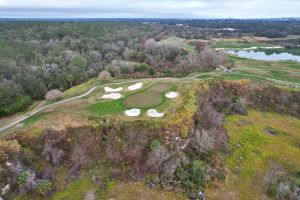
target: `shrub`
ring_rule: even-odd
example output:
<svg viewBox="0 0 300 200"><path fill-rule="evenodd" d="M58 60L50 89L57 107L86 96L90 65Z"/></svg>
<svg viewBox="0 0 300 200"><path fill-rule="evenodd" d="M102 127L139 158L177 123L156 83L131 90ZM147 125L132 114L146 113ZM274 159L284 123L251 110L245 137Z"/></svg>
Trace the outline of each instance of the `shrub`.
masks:
<svg viewBox="0 0 300 200"><path fill-rule="evenodd" d="M107 81L107 80L111 79L111 74L107 71L101 71L98 76L99 79L103 81Z"/></svg>
<svg viewBox="0 0 300 200"><path fill-rule="evenodd" d="M161 145L160 141L156 140L153 140L150 145L150 149L153 151L154 150Z"/></svg>
<svg viewBox="0 0 300 200"><path fill-rule="evenodd" d="M300 169L297 173L297 177L300 178Z"/></svg>
<svg viewBox="0 0 300 200"><path fill-rule="evenodd" d="M191 162L187 169L185 169L181 167L177 169L176 173L176 177L179 182L183 187L186 191L188 193L193 196L193 195L198 193L202 186L203 188L205 184L205 175L206 169L203 162L199 160L195 160Z"/></svg>
<svg viewBox="0 0 300 200"><path fill-rule="evenodd" d="M56 100L60 98L63 94L60 90L56 89L51 89L53 90L48 91L46 95L45 94L45 99L48 100Z"/></svg>
<svg viewBox="0 0 300 200"><path fill-rule="evenodd" d="M145 64L141 64L139 65L135 65L134 67L134 71L137 72L145 72L147 69L147 65Z"/></svg>
<svg viewBox="0 0 300 200"><path fill-rule="evenodd" d="M155 70L153 68L149 68L148 71L149 75L153 76L154 74L155 76Z"/></svg>
<svg viewBox="0 0 300 200"><path fill-rule="evenodd" d="M27 181L28 175L28 173L26 172L24 172L20 174L18 178L18 182L17 180L19 186L21 186L21 187L25 185Z"/></svg>
<svg viewBox="0 0 300 200"><path fill-rule="evenodd" d="M44 180L42 180L38 181L36 190L37 192L38 193L44 196L48 194L51 191L52 187L52 182L50 180L46 179Z"/></svg>
<svg viewBox="0 0 300 200"><path fill-rule="evenodd" d="M189 175L191 180L194 184L199 185L203 187L205 182L205 167L202 161L196 160L194 161L192 161L189 167L188 172L189 170Z"/></svg>

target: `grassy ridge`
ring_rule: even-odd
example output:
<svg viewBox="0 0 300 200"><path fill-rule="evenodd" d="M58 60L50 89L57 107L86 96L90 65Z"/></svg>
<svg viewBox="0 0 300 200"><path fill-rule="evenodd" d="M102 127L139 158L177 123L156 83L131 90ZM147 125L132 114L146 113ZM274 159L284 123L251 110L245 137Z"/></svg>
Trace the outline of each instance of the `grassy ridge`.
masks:
<svg viewBox="0 0 300 200"><path fill-rule="evenodd" d="M298 182L300 178L296 175L300 168L300 134L300 120L292 117L271 113L265 113L257 111L251 111L248 116L231 116L227 117L226 129L229 131L230 145L233 153L227 158L227 164L230 170L230 174L228 178L228 188L235 188L241 199L256 199L265 191L259 191L263 188L263 178L260 178L261 182L257 180L257 176L264 177L270 167L268 162L276 162L281 164L285 168L289 175L291 181ZM276 135L272 135L265 130L270 127L276 131ZM252 186L255 181L257 187ZM258 191L256 187L260 188Z"/></svg>

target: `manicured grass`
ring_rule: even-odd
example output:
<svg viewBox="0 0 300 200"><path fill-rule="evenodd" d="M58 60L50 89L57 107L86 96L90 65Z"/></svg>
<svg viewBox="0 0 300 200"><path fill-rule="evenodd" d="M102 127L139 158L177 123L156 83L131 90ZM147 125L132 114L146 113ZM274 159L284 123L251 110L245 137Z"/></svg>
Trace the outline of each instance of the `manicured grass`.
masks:
<svg viewBox="0 0 300 200"><path fill-rule="evenodd" d="M165 96L164 95L166 91L169 91L177 89L174 85L159 83L152 85L151 86L144 89L130 94L121 99L101 102L96 103L90 106L89 109L92 113L99 115L111 115L119 113L131 108L139 108L143 110L146 110L150 108L154 108L163 105L167 100Z"/></svg>
<svg viewBox="0 0 300 200"><path fill-rule="evenodd" d="M111 100L113 101L100 102L93 104L90 108L91 112L96 114L103 115L107 115L116 114L126 110L127 107L122 103L122 100Z"/></svg>
<svg viewBox="0 0 300 200"><path fill-rule="evenodd" d="M200 74L197 78L205 80L210 79L216 77L210 74Z"/></svg>
<svg viewBox="0 0 300 200"><path fill-rule="evenodd" d="M62 98L64 99L72 97L83 94L83 93L88 91L88 89L92 88L94 86L102 84L103 82L97 78L94 78L85 83L83 83L79 85L73 87L65 91Z"/></svg>
<svg viewBox="0 0 300 200"><path fill-rule="evenodd" d="M280 163L287 171L291 180L299 180L295 175L300 168L300 150L299 146L295 145L295 141L300 141L300 120L289 116L285 116L273 113L267 113L256 111L250 111L248 116L230 116L226 118L226 128L229 134L229 141L231 148L231 155L225 160L230 171L227 181L227 187L235 188L236 192L240 194L240 199L259 199L258 195L262 195L263 182L263 178L270 168L272 166L269 166L270 161ZM278 134L273 135L265 131L267 127L270 127L278 132ZM256 190L256 188L260 188L260 190ZM255 188L253 185L255 182Z"/></svg>
<svg viewBox="0 0 300 200"><path fill-rule="evenodd" d="M248 43L237 41L217 41L219 42L215 42L212 46L214 48L234 49L242 49L254 47L271 47L275 45L270 44L255 42Z"/></svg>
<svg viewBox="0 0 300 200"><path fill-rule="evenodd" d="M196 48L195 46L189 45L185 45L184 48L185 49L190 52L195 52Z"/></svg>
<svg viewBox="0 0 300 200"><path fill-rule="evenodd" d="M280 81L284 81L299 84L300 82L300 63L288 61L276 62L260 61L248 59L241 58L234 56L228 56L228 57L233 64L234 66L234 70L235 74L242 74L239 76L251 76L255 78L254 76L260 76L255 79L265 80L272 79ZM230 74L232 75L225 75L225 77L230 77L234 76L237 78L239 78L235 75Z"/></svg>
<svg viewBox="0 0 300 200"><path fill-rule="evenodd" d="M248 79L253 79L258 80L259 78L260 77L256 77L250 74L240 73L236 72L232 72L234 73L222 73L221 77L229 80L233 80Z"/></svg>
<svg viewBox="0 0 300 200"><path fill-rule="evenodd" d="M124 105L128 107L143 108L156 107L162 104L166 101L164 94L165 92L171 90L172 86L168 84L164 84L158 83L160 84L155 84L146 89L142 91L137 92L126 97L123 101Z"/></svg>

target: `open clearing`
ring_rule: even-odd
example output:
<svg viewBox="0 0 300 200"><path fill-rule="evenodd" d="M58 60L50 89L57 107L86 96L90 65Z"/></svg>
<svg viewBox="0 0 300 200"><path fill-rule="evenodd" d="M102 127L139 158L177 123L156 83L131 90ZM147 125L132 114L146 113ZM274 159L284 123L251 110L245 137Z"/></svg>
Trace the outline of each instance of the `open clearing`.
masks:
<svg viewBox="0 0 300 200"><path fill-rule="evenodd" d="M209 199L235 199L228 194L239 194L238 199L258 199L264 192L264 186L263 179L259 179L258 177L264 177L271 167L276 163L282 164L292 177L288 177L298 185L300 182L300 178L296 175L300 167L300 120L296 118L279 114L262 112L253 110L249 112L249 116L242 116L236 115L227 117L226 122L226 128L229 134L229 140L232 152L227 159L228 167L230 172L224 184L217 191L213 190ZM266 129L271 127L277 134L271 134L266 131ZM253 182L256 182L255 186L253 186Z"/></svg>
<svg viewBox="0 0 300 200"><path fill-rule="evenodd" d="M123 102L125 106L130 107L140 107L138 108L145 107L153 107L157 106L162 103L163 99L164 99L163 94L165 92L171 89L171 85L167 84L159 83L160 84L155 84L144 90L140 92L135 93L125 98Z"/></svg>

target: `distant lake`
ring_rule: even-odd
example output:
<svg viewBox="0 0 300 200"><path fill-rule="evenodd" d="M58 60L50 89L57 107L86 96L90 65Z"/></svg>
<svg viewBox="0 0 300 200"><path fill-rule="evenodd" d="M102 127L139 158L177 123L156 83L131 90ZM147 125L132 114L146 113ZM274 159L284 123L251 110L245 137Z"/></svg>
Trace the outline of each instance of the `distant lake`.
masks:
<svg viewBox="0 0 300 200"><path fill-rule="evenodd" d="M266 54L266 53L262 51L244 50L229 50L231 51L226 51L230 54L235 55L239 57L252 59L256 60L273 61L285 61L290 60L300 62L300 56L295 55L288 53L280 53Z"/></svg>

